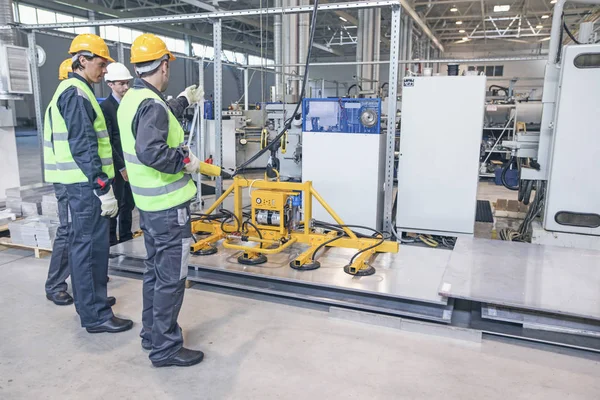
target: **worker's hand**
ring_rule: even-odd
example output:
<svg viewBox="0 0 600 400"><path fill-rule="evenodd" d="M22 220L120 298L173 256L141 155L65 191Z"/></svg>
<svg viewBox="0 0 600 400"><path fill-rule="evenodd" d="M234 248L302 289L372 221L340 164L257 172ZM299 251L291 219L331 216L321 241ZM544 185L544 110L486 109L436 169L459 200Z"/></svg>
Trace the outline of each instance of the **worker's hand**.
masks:
<svg viewBox="0 0 600 400"><path fill-rule="evenodd" d="M121 170L120 172L123 178L127 183L128 181L128 177L127 170L125 169Z"/></svg>
<svg viewBox="0 0 600 400"><path fill-rule="evenodd" d="M192 86L187 87L184 91L180 93L178 97L184 97L188 100L188 104L191 105L197 103L203 99L204 94L203 87L197 87L196 85L192 85Z"/></svg>
<svg viewBox="0 0 600 400"><path fill-rule="evenodd" d="M112 187L111 187L108 192L103 195L95 195L100 199L101 203L101 216L107 216L113 218L117 216L119 208L118 209L118 204L117 200L114 195Z"/></svg>
<svg viewBox="0 0 600 400"><path fill-rule="evenodd" d="M189 150L188 156L184 161L185 165L184 166L184 172L189 174L196 173L197 173L200 168L201 163L199 159L190 151Z"/></svg>
<svg viewBox="0 0 600 400"><path fill-rule="evenodd" d="M204 175L218 177L216 176L221 176L221 171L222 171L221 167L211 164L203 162L200 162L199 172Z"/></svg>

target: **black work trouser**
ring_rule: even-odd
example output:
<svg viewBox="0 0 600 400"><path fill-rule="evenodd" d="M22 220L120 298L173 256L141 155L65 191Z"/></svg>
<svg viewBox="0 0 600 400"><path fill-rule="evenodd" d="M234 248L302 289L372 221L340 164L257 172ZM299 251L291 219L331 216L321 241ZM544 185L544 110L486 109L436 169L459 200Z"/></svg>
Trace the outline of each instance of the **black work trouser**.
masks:
<svg viewBox="0 0 600 400"><path fill-rule="evenodd" d="M54 183L55 196L57 200L59 223L53 245L51 258L45 288L46 294L51 294L66 291L68 286L66 280L70 274L69 260L68 256L69 248L69 235L70 227L68 205L67 188L64 184Z"/></svg>
<svg viewBox="0 0 600 400"><path fill-rule="evenodd" d="M181 329L177 322L178 316L183 302L190 250L192 242L189 203L178 206L164 211L148 212L140 210L140 225L143 232L147 254L145 264L146 268L143 281L143 303L142 320L143 326L140 335L144 340L152 342L152 349L149 356L151 361L156 362L167 360L180 350L183 345L183 338Z"/></svg>
<svg viewBox="0 0 600 400"><path fill-rule="evenodd" d="M107 281L109 246L109 217L101 217L101 203L89 183L66 184L69 206L71 213L72 221L69 239L69 261L71 268L71 280L75 305L83 327L93 327L103 323L113 317L113 313L107 299Z"/></svg>
<svg viewBox="0 0 600 400"><path fill-rule="evenodd" d="M129 182L125 181L120 172L116 171L112 184L115 197L118 203L119 211L117 216L110 219L110 246L114 245L118 243L127 241L132 239L133 237L131 229L132 227L132 212L135 206L134 200ZM117 240L117 230L119 234Z"/></svg>

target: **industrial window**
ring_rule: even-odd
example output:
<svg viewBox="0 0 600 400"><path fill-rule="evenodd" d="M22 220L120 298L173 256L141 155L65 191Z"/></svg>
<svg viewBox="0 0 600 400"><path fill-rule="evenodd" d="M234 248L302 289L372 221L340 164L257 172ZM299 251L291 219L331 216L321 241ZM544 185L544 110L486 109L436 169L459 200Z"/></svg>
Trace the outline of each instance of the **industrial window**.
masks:
<svg viewBox="0 0 600 400"><path fill-rule="evenodd" d="M100 33L103 38L110 41L119 41L119 27L117 26L112 26L108 25L110 26L101 26L100 29Z"/></svg>
<svg viewBox="0 0 600 400"><path fill-rule="evenodd" d="M36 10L34 7L26 6L22 4L18 4L20 22L26 24L37 24L37 19Z"/></svg>
<svg viewBox="0 0 600 400"><path fill-rule="evenodd" d="M484 73L486 76L491 77L499 77L503 76L503 68L502 64L497 66L469 66L467 67L467 71L477 71L478 73L479 74Z"/></svg>
<svg viewBox="0 0 600 400"><path fill-rule="evenodd" d="M578 68L600 68L600 53L585 53L577 56L574 60L574 65Z"/></svg>
<svg viewBox="0 0 600 400"><path fill-rule="evenodd" d="M57 13L56 16L56 22L61 23L69 23L73 22L73 16ZM75 33L75 29L73 28L60 28L59 31L70 33Z"/></svg>

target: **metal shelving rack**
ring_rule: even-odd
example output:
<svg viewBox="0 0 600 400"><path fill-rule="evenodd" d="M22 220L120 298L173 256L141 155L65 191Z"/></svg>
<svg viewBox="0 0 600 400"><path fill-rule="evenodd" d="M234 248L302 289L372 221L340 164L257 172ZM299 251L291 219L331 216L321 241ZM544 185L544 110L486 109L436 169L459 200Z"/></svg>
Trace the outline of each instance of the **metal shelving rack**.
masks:
<svg viewBox="0 0 600 400"><path fill-rule="evenodd" d="M501 148L501 144L502 140L512 140L515 134L517 117L515 104L486 104L485 112L484 125L489 121L493 121L495 116L505 117L503 126L484 126L482 129L482 142L491 133L495 140L493 146L484 150L486 156L482 164L486 164L493 154L502 154L504 159L510 156L511 150ZM495 173L482 173L480 170L479 178L490 178L495 177Z"/></svg>

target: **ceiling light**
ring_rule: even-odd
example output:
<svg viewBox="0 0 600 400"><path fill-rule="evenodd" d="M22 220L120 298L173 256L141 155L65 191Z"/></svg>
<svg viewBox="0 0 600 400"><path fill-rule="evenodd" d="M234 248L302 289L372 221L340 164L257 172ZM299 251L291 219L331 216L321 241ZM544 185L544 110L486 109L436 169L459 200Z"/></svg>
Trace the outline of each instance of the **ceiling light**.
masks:
<svg viewBox="0 0 600 400"><path fill-rule="evenodd" d="M542 29L543 27L543 25L538 25L537 24L536 29Z"/></svg>
<svg viewBox="0 0 600 400"><path fill-rule="evenodd" d="M541 18L544 19L548 19L549 17L549 15L542 15Z"/></svg>
<svg viewBox="0 0 600 400"><path fill-rule="evenodd" d="M345 18L340 16L339 19L345 22L348 22L346 18L345 20Z"/></svg>
<svg viewBox="0 0 600 400"><path fill-rule="evenodd" d="M463 22L461 21L456 21L455 24L458 25L462 25Z"/></svg>
<svg viewBox="0 0 600 400"><path fill-rule="evenodd" d="M458 10L455 6L451 8L450 11L453 12L453 13L458 11Z"/></svg>
<svg viewBox="0 0 600 400"><path fill-rule="evenodd" d="M510 5L495 5L493 10L495 11L493 12L506 12L510 10Z"/></svg>
<svg viewBox="0 0 600 400"><path fill-rule="evenodd" d="M460 33L465 33L465 30L464 29L460 29L459 32Z"/></svg>
<svg viewBox="0 0 600 400"><path fill-rule="evenodd" d="M465 41L469 41L470 40L469 37L463 37L462 40Z"/></svg>
<svg viewBox="0 0 600 400"><path fill-rule="evenodd" d="M551 0L550 3L550 4L554 4L558 1L556 0Z"/></svg>

